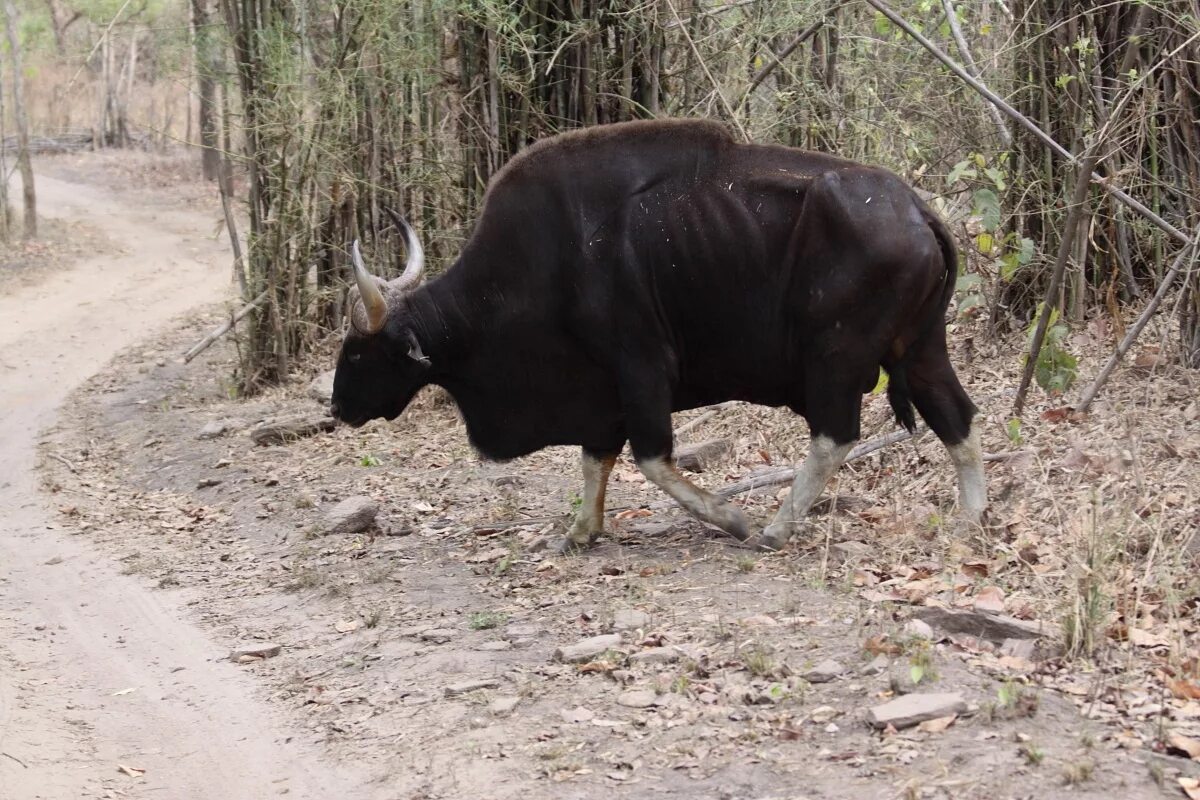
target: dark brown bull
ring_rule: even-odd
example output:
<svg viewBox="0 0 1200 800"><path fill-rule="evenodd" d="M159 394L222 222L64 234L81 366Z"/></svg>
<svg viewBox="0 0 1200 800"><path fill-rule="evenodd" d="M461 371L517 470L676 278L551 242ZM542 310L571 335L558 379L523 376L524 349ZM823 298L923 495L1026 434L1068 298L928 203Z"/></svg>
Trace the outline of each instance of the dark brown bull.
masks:
<svg viewBox="0 0 1200 800"><path fill-rule="evenodd" d="M456 263L437 279L419 286L423 263L417 238L401 219L411 256L405 274L390 284L371 276L354 250L359 295L337 367L331 413L352 425L397 416L424 384L442 385L458 403L473 445L486 457L508 460L554 444L583 447L584 501L561 547L587 546L602 529L606 479L626 440L642 473L697 517L746 541L752 528L740 510L685 480L672 467L671 412L729 400L788 407L808 420L813 439L788 500L755 542L763 548L782 548L860 434L861 396L875 385L881 365L890 375L889 398L900 422L912 428L915 408L947 446L958 473L961 512L976 523L987 503L975 408L963 390L947 356L944 317L956 276L956 254L948 230L906 184L890 172L825 155L782 147L738 144L717 123L655 120L597 127L544 140L517 155L491 182L478 223Z"/></svg>

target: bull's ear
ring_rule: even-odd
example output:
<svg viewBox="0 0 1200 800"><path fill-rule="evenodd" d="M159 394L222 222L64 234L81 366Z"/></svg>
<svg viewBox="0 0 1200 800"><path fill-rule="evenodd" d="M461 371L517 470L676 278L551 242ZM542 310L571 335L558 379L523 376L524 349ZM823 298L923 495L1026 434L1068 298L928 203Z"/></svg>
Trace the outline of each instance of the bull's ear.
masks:
<svg viewBox="0 0 1200 800"><path fill-rule="evenodd" d="M430 359L424 355L419 342L411 329L406 331L409 347L407 355L415 361L427 367L431 364Z"/></svg>

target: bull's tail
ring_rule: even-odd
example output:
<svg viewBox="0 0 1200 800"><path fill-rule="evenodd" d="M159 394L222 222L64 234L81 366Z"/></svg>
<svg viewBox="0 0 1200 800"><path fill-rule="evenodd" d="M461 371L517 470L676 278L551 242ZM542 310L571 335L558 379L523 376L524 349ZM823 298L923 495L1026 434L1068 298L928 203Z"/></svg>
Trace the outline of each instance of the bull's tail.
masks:
<svg viewBox="0 0 1200 800"><path fill-rule="evenodd" d="M915 432L916 420L908 380L907 369L910 355L918 344L926 337L937 324L943 324L945 314L953 295L957 278L957 253L951 233L946 225L931 211L923 209L923 215L935 236L942 254L944 269L940 292L934 305L921 322L917 337L901 356L886 366L889 380L887 390L888 399L898 422L911 433Z"/></svg>

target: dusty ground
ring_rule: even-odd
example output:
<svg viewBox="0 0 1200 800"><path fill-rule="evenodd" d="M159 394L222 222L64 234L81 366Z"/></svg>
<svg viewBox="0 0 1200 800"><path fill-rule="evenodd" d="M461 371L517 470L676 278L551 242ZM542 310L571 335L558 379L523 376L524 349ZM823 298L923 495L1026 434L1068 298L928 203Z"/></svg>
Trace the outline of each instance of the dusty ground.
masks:
<svg viewBox="0 0 1200 800"><path fill-rule="evenodd" d="M211 238L209 217L178 207L175 196L140 187L117 194L103 185L58 179L43 170L37 180L44 231L68 237L44 249L20 247L20 253L58 253L22 269L24 277L0 285L0 574L0 796L7 800L141 796L191 798L261 797L291 791L306 797L361 796L354 774L298 743L289 743L291 730L257 692L255 683L222 660L222 646L204 634L173 599L147 589L69 524L62 524L46 508L35 474L37 437L74 386L99 370L112 355L193 307L222 298L229 279L228 250Z"/></svg>
<svg viewBox="0 0 1200 800"><path fill-rule="evenodd" d="M623 461L614 477L608 539L581 557L547 557L535 543L556 531L578 488L575 452L555 449L509 464L481 464L471 452L453 407L427 394L400 420L259 448L246 433L262 420L321 410L305 393L306 381L246 402L232 396L228 342L184 368L176 357L218 320L205 314L127 350L76 393L42 447L44 483L64 527L79 531L154 598L183 612L221 651L248 639L281 643L282 655L220 672L232 682L249 677L298 745L370 774L375 795L392 798L586 798L599 797L801 798L892 797L1014 798L1183 796L1178 781L1200 773L1181 751L1200 737L1192 541L1199 526L1196 473L1200 442L1195 375L1169 368L1122 370L1089 418L1071 418L1060 401L1038 395L1019 432L1006 427L1019 342L986 342L969 321L953 334L969 390L986 413L994 525L985 535L962 536L950 526L953 484L942 449L930 439L893 446L843 469L837 489L843 508L814 518L809 539L767 558L739 549L673 510ZM729 437L734 451L698 479L713 488L804 454L803 426L780 411L740 407L694 429L687 438ZM1037 652L1000 650L995 643L935 629L932 643L908 625L913 616L936 606L1002 611L1045 626ZM921 729L872 732L863 715L899 692L961 692L969 710ZM351 495L368 495L383 507L378 526L360 535L325 535L321 523L330 506ZM630 624L617 645L580 666L555 661L555 649ZM1083 376L1092 374L1113 333L1097 322L1075 336ZM773 488L739 498L753 517L766 521L779 497ZM872 436L892 430L882 399L868 397L865 430ZM824 684L803 677L826 658L838 661L844 674ZM152 796L149 772L120 786L134 796ZM203 425L229 420L222 436L198 439ZM476 679L488 685L459 695L445 690ZM662 645L657 664L637 654ZM314 372L333 363L327 353L312 364Z"/></svg>

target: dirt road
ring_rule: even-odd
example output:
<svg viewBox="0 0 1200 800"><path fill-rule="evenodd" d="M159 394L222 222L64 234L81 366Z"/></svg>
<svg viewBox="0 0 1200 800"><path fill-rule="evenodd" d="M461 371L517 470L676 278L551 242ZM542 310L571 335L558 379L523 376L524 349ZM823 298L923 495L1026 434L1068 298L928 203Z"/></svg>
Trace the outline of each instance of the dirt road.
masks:
<svg viewBox="0 0 1200 800"><path fill-rule="evenodd" d="M39 208L45 216L83 221L102 230L115 245L113 254L97 255L0 298L0 796L7 800L122 796L189 799L354 796L355 779L322 763L319 755L295 743L243 673L225 659L229 643L216 644L182 619L181 609L120 572L119 567L56 522L35 485L35 441L72 388L97 371L111 356L189 309L222 298L229 281L227 243L212 240L215 218L117 197L100 188L39 177ZM139 779L120 772L118 764L146 771Z"/></svg>

